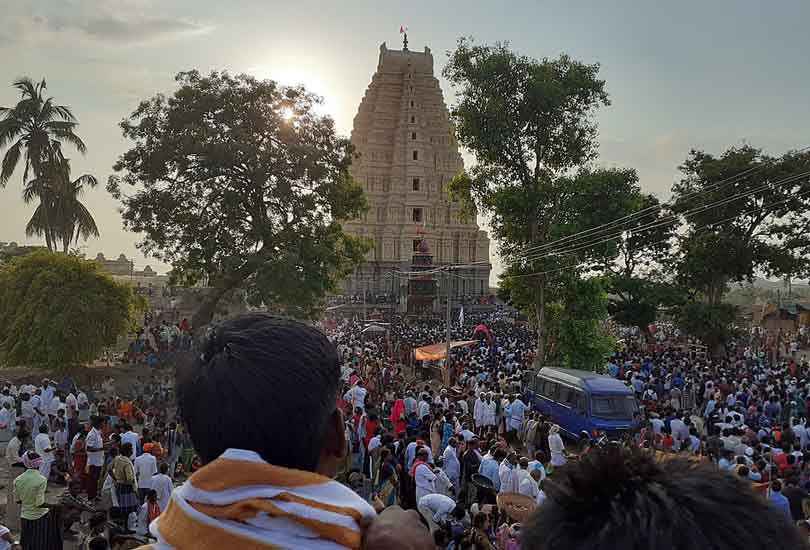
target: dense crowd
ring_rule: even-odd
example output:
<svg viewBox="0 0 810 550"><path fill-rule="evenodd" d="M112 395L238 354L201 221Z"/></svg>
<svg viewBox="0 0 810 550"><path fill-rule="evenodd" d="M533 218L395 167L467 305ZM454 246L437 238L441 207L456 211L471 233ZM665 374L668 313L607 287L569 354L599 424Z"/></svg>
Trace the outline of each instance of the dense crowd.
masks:
<svg viewBox="0 0 810 550"><path fill-rule="evenodd" d="M521 494L539 507L545 499L544 481L567 462L579 460L592 446L605 443L591 440L588 433L578 443L563 439L556 421L533 410L525 381L533 359L534 340L530 329L497 319L479 317L453 329L452 339L470 339L476 325L485 324L488 329L473 346L452 350L452 385L427 382L438 375L393 360L398 357L391 341L408 342L412 347L445 341L445 324L439 319L414 323L394 318L385 336L363 334L358 322L344 321L328 326L328 333L339 349L346 386L339 404L347 413L346 436L352 452L342 471L349 483L371 499L417 509L435 522L437 546L457 549L476 538L478 547L487 547L473 519L485 507ZM605 366L605 374L624 381L635 393L641 406L636 428L627 433L622 445L706 461L751 483L791 520L805 526L810 504L810 428L810 374L797 344L774 357L741 341L727 358L711 360L703 346L664 322L643 332L620 328L620 349ZM491 514L485 537L493 546L504 547L520 532L514 516Z"/></svg>
<svg viewBox="0 0 810 550"><path fill-rule="evenodd" d="M48 549L61 548L64 540L75 539L79 548L102 548L101 544L110 540L138 539L147 535L148 524L166 508L176 479L194 469L192 444L172 416L174 398L172 377L155 374L130 385L127 395L117 395L112 380L107 380L94 391L80 388L68 377L60 383L45 378L40 384L5 384L0 397L0 442L4 448L8 490L5 522L19 529L23 548Z"/></svg>
<svg viewBox="0 0 810 550"><path fill-rule="evenodd" d="M359 548L362 534L367 549L397 550L404 537L422 541L418 521L427 525L432 541L411 548L469 549L573 548L614 528L616 539L631 536L620 524L607 524L574 544L552 528L577 520L565 516L573 508L588 516L585 501L615 507L611 494L634 494L631 513L659 522L661 494L689 509L703 486L725 487L737 509L722 508L731 515L757 511L739 540L767 540L767 525L781 522L783 544L810 535L810 429L810 375L801 347L770 353L741 340L724 359L711 359L703 346L664 323L641 331L616 327L619 349L605 364L604 373L631 387L640 405L634 428L618 441L583 433L578 441L564 437L557 420L536 410L531 391L536 342L530 328L498 315L470 316L451 327L451 339L466 343L451 350L451 363L413 361L416 347L445 342L445 320L394 318L373 325L338 319L325 321L319 330L260 314L244 316L215 326L174 377L158 369L121 392L109 381L85 392L70 380L5 385L0 396L0 432L9 471L6 522L19 518L24 549L51 550L79 531L79 547L100 550L111 542L153 543L162 548L214 548L200 542L203 533L222 546L238 546L243 537L292 548ZM673 525L681 522L704 547L716 533L669 510ZM552 534L537 537L551 528L563 541L549 547ZM11 533L0 528L2 540L12 542ZM647 548L637 540L623 547Z"/></svg>

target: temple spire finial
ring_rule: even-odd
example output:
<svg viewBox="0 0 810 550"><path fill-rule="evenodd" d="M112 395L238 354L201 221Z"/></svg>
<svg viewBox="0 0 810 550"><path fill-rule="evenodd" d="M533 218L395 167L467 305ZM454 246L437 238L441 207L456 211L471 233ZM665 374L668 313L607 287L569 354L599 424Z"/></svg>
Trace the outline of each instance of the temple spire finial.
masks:
<svg viewBox="0 0 810 550"><path fill-rule="evenodd" d="M408 38L407 33L408 29L407 26L401 26L400 29L400 34L403 34L403 51L408 51Z"/></svg>

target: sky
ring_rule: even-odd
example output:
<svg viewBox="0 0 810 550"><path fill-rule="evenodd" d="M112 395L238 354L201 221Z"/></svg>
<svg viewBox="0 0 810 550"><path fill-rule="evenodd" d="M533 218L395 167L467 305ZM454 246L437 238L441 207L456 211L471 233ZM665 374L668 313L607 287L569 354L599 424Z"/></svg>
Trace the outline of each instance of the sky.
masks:
<svg viewBox="0 0 810 550"><path fill-rule="evenodd" d="M613 104L599 112L600 165L636 168L643 189L665 199L678 174L677 167L693 147L717 153L745 141L775 154L810 145L810 32L810 2L799 0L771 2L744 0L551 1L513 0L506 2L463 0L390 2L359 0L340 2L245 0L0 0L0 105L13 105L18 98L10 83L17 77L46 78L49 92L58 102L71 106L80 123L77 131L89 148L86 155L72 154L73 175L93 173L102 183L83 198L98 222L102 237L82 244L87 255L134 256L136 269L148 265L166 269L136 250L137 235L124 231L117 204L103 189L116 158L129 147L117 124L145 98L175 90L174 75L183 70L246 72L286 84L303 84L324 98L323 111L333 117L340 132L348 136L356 110L375 68L380 44L385 41L389 48L401 48L400 25L408 25L411 50L432 49L438 74L459 36L471 36L480 42L509 41L517 52L540 59L566 53L586 63L598 62ZM36 244L23 233L34 207L23 205L21 172L0 193L0 240ZM453 103L453 89L441 78L446 101Z"/></svg>

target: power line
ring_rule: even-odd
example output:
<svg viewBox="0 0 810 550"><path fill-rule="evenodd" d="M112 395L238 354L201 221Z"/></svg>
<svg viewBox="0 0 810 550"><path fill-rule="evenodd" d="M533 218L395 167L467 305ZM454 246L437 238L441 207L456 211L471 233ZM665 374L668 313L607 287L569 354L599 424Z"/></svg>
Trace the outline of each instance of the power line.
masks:
<svg viewBox="0 0 810 550"><path fill-rule="evenodd" d="M739 216L762 211L763 208L770 208L774 206L788 202L799 196L810 194L810 190L808 190L797 194L789 198L769 204L759 208L749 210L728 218L702 226L694 230L694 234L703 230L726 222L735 219ZM525 274L507 275L501 277L506 279L532 277L556 272L581 265L586 262L579 261L562 267L544 271ZM669 238L645 244L641 249L660 243L669 241Z"/></svg>
<svg viewBox="0 0 810 550"><path fill-rule="evenodd" d="M552 242L529 247L513 255L516 256L521 256L555 246L570 240L579 240L585 235L595 232L600 232L618 224L623 225L629 221L645 216L645 213L655 210L659 210L670 204L674 199L669 200L646 208L639 211L586 230L567 236L563 237ZM787 156L783 155L780 159L775 159L762 163L757 166L748 169L740 173L710 185L706 188L683 195L678 200L683 201L695 196L718 191L722 187L740 180L744 176L762 169L766 166ZM791 153L795 154L810 150L810 145Z"/></svg>
<svg viewBox="0 0 810 550"><path fill-rule="evenodd" d="M559 249L527 256L518 256L517 259L525 262L534 261L548 257L563 255L622 238L627 233L628 237L646 230L664 226L679 221L681 217L687 219L692 216L732 202L770 188L792 182L810 175L810 170L802 173L793 175L777 182L766 184L752 190L705 205L688 210L682 213L675 214L658 219L644 225L628 230L624 230L609 237L604 236L594 237L601 240L595 240L569 248L563 247Z"/></svg>

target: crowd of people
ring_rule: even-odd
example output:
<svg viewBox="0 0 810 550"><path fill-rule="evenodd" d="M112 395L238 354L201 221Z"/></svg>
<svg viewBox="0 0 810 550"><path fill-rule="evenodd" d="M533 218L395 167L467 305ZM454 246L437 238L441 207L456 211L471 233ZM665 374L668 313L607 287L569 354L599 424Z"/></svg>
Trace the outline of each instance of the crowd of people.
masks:
<svg viewBox="0 0 810 550"><path fill-rule="evenodd" d="M105 548L112 536L109 529L165 549L240 547L243 542L285 548L419 548L497 550L594 547L653 548L723 547L720 515L745 518L734 540L742 544L778 543L800 549L810 536L810 371L797 350L773 360L741 343L724 359L712 359L701 346L664 323L645 334L627 332L619 350L606 363L604 373L628 384L641 404L634 427L618 442L585 435L578 441L563 438L558 420L538 411L530 391L535 344L531 329L496 315L470 316L452 329L451 338L473 342L451 350L451 365L414 363L410 358L415 347L444 341L447 328L441 319L392 318L383 331L369 332L357 320L328 320L318 329L264 314L249 314L216 325L171 376L158 370L132 387L130 397L119 396L111 384L84 393L70 381L5 386L0 397L0 438L5 442L11 492L5 518L17 515L24 549L57 549L78 523L86 526L81 548ZM665 544L650 544L650 528L669 536Z"/></svg>
<svg viewBox="0 0 810 550"><path fill-rule="evenodd" d="M473 519L486 506L496 505L498 495L522 495L540 507L546 498L544 482L567 462L581 460L597 442L585 437L577 442L563 440L556 422L533 409L525 381L533 360L534 339L530 329L493 318L478 318L453 329L453 339L469 339L476 324L485 323L489 328L475 345L453 351L453 386L421 381L418 370L391 363L393 340L416 346L445 341L445 324L440 320L412 322L394 318L385 336L363 334L358 322L344 321L327 325L327 334L337 344L345 386L338 404L347 414L346 436L351 452L341 471L349 484L370 499L420 510L432 523L441 548L461 548L471 539L478 539L478 547L488 547ZM621 380L633 389L641 406L635 428L627 433L621 445L710 463L748 482L804 530L810 513L810 371L796 348L774 360L742 342L724 359L712 359L700 343L682 335L671 324L661 323L646 334L624 330L621 348L605 365L605 373ZM486 538L493 547L504 548L518 535L514 518L495 515L500 524L488 523Z"/></svg>
<svg viewBox="0 0 810 550"><path fill-rule="evenodd" d="M176 479L193 470L193 449L181 426L174 419L173 377L157 374L130 384L130 394L118 396L110 379L96 391L83 391L68 377L60 383L45 378L40 384L5 384L0 397L0 441L4 448L7 493L6 522L18 528L22 547L40 550L61 549L65 539L75 539L79 548L101 548L101 539L109 541L111 525L122 535L147 535L148 523L166 509ZM83 540L79 541L80 525L94 524L98 529L88 529Z"/></svg>

